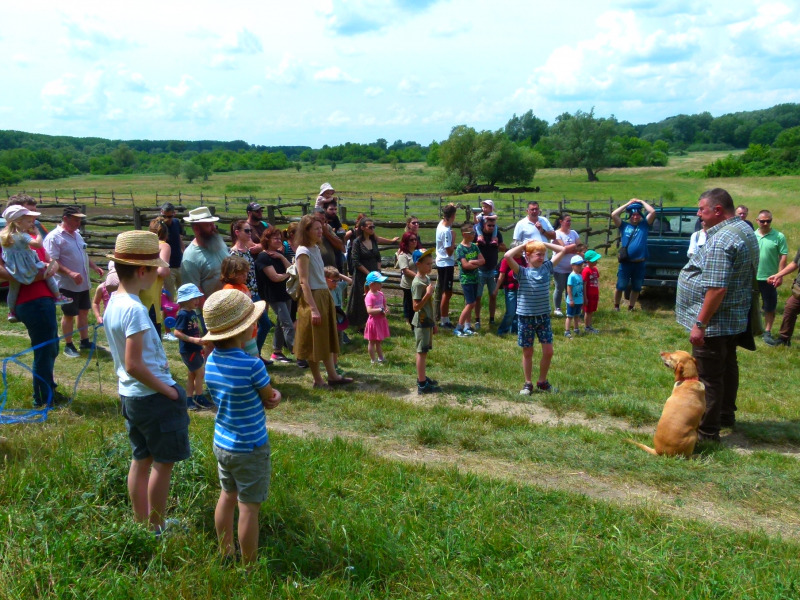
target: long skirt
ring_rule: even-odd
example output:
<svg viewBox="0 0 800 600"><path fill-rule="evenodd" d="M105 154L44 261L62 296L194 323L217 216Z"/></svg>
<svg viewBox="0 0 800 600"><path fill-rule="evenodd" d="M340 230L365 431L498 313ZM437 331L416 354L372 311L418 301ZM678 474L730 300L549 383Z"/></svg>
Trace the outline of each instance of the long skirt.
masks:
<svg viewBox="0 0 800 600"><path fill-rule="evenodd" d="M297 359L317 362L327 360L331 354L338 354L340 350L339 345L334 302L328 289L311 290L322 321L320 325L312 325L310 307L301 292L298 301L296 329L294 344L295 355Z"/></svg>

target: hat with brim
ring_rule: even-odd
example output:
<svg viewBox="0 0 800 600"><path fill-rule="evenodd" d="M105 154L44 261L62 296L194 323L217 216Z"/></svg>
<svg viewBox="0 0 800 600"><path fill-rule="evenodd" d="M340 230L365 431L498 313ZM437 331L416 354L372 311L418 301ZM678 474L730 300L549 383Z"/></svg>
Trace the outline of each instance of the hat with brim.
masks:
<svg viewBox="0 0 800 600"><path fill-rule="evenodd" d="M218 221L220 217L213 216L207 207L199 207L188 212L188 215L183 218L184 221L191 224L198 223L210 223Z"/></svg>
<svg viewBox="0 0 800 600"><path fill-rule="evenodd" d="M422 251L416 249L412 255L413 261L416 265L423 257L430 256L434 253L434 248L429 248L429 249Z"/></svg>
<svg viewBox="0 0 800 600"><path fill-rule="evenodd" d="M180 303L204 296L203 292L193 283L188 283L180 286L177 291L177 302Z"/></svg>
<svg viewBox="0 0 800 600"><path fill-rule="evenodd" d="M344 310L340 307L336 307L336 311L337 331L344 331L349 328L349 320Z"/></svg>
<svg viewBox="0 0 800 600"><path fill-rule="evenodd" d="M122 232L116 239L114 253L105 256L119 264L158 267L169 267L169 264L160 258L160 252L158 236L152 232L140 230Z"/></svg>
<svg viewBox="0 0 800 600"><path fill-rule="evenodd" d="M493 200L489 199L485 199L481 201L481 204L485 204L489 206L493 211L494 207L494 203Z"/></svg>
<svg viewBox="0 0 800 600"><path fill-rule="evenodd" d="M25 216L31 216L36 217L42 215L39 212L31 211L23 206L19 205L10 205L3 211L2 216L8 222L13 222Z"/></svg>
<svg viewBox="0 0 800 600"><path fill-rule="evenodd" d="M320 195L321 195L328 191L335 192L334 188L332 187L330 183L326 182L321 185L320 190Z"/></svg>
<svg viewBox="0 0 800 600"><path fill-rule="evenodd" d="M224 289L210 295L203 306L203 316L208 333L201 339L209 341L214 341L226 339L236 336L253 326L263 313L266 306L266 301L253 302L249 296L238 290L232 289Z"/></svg>
<svg viewBox="0 0 800 600"><path fill-rule="evenodd" d="M579 265L584 263L584 257L583 259L580 255L576 255L571 258L570 263L572 265Z"/></svg>
<svg viewBox="0 0 800 600"><path fill-rule="evenodd" d="M366 280L367 285L374 283L382 283L386 281L387 277L383 275L378 271L372 271L367 275Z"/></svg>
<svg viewBox="0 0 800 600"><path fill-rule="evenodd" d="M587 250L584 255L585 260L588 262L596 262L601 258L600 254L593 250Z"/></svg>
<svg viewBox="0 0 800 600"><path fill-rule="evenodd" d="M626 211L630 214L642 214L643 206L640 202L636 202L631 204L626 207Z"/></svg>
<svg viewBox="0 0 800 600"><path fill-rule="evenodd" d="M107 275L104 284L107 288L110 287L119 287L119 279L114 262L109 260L107 267Z"/></svg>
<svg viewBox="0 0 800 600"><path fill-rule="evenodd" d="M79 206L68 206L63 209L62 218L67 217L72 217L85 218L87 215L81 212Z"/></svg>

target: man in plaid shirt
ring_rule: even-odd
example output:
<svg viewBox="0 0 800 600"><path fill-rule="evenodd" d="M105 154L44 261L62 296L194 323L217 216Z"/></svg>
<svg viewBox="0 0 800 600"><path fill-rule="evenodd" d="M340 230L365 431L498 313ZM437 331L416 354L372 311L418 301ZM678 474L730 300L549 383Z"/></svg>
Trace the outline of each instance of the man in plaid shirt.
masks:
<svg viewBox="0 0 800 600"><path fill-rule="evenodd" d="M701 381L706 387L706 410L699 428L699 440L720 441L720 428L734 426L739 376L737 354L739 335L746 330L753 288L753 278L758 265L759 252L756 237L749 225L736 216L732 198L726 190L715 188L700 195L698 215L707 228L707 242L689 261L680 273L676 302L677 322L690 330L690 338Z"/></svg>

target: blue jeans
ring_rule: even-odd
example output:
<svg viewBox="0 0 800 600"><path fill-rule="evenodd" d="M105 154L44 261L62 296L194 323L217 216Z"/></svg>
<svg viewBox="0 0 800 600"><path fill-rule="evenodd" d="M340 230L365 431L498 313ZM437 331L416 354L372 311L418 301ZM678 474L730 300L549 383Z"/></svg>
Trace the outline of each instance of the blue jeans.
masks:
<svg viewBox="0 0 800 600"><path fill-rule="evenodd" d="M268 313L268 305L258 320L258 327L256 341L259 354L261 353L262 348L270 330L273 326L273 324L269 318ZM252 297L253 302L260 301L260 298L258 294L253 294Z"/></svg>
<svg viewBox="0 0 800 600"><path fill-rule="evenodd" d="M518 320L516 312L517 304L517 290L509 290L504 288L505 298L505 313L497 331L497 335L502 335L510 332L515 333L518 331Z"/></svg>
<svg viewBox="0 0 800 600"><path fill-rule="evenodd" d="M35 406L43 406L47 401L51 390L55 389L56 385L54 381L54 364L59 352L58 329L54 299L50 297L43 297L17 305L16 312L17 319L26 326L32 347L52 339L52 343L44 346L33 351L33 361L32 365L33 379L33 394Z"/></svg>

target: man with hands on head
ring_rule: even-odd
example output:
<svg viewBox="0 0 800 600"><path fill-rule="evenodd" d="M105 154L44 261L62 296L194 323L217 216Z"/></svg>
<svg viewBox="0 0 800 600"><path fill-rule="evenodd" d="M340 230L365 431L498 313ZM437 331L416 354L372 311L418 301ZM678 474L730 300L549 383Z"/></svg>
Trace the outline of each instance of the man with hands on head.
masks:
<svg viewBox="0 0 800 600"><path fill-rule="evenodd" d="M614 309L618 311L623 293L627 288L631 288L628 311L633 311L644 281L645 269L645 262L648 256L647 245L649 231L656 217L655 209L645 201L634 198L617 208L611 213L612 221L620 230L620 252L616 288L614 299ZM624 211L629 214L628 222L623 222L619 215ZM647 217L643 218L641 209L647 210Z"/></svg>

